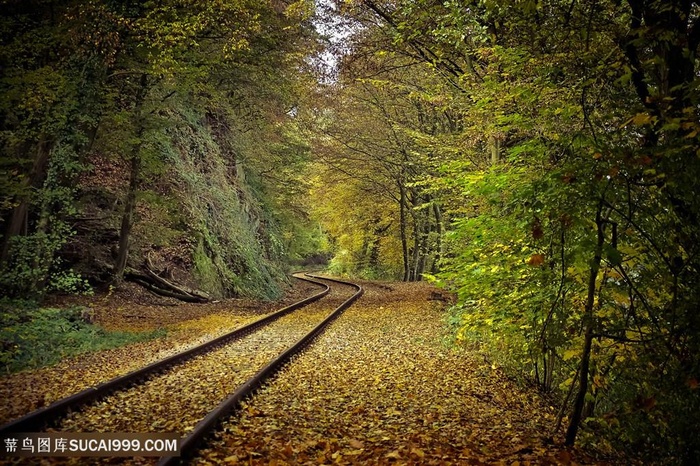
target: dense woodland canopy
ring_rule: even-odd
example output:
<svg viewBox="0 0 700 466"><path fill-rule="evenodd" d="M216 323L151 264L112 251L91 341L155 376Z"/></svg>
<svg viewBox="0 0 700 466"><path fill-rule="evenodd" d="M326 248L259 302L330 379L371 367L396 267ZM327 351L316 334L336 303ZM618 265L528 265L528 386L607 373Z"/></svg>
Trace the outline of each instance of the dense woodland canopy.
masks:
<svg viewBox="0 0 700 466"><path fill-rule="evenodd" d="M239 295L277 296L285 268L313 255L330 255L329 270L380 279L431 280L457 294L449 322L458 344L477 344L514 373L550 395L561 409L559 419L567 440L685 464L700 463L700 197L696 194L700 170L699 76L700 6L691 1L629 0L624 1L356 0L318 3L250 0L78 1L2 1L0 66L2 172L0 282L5 295L37 298L50 291L82 292L127 278L149 285L154 271L215 297ZM336 53L337 65L324 73L319 58L325 45ZM324 21L338 30L316 27Z"/></svg>
<svg viewBox="0 0 700 466"><path fill-rule="evenodd" d="M338 3L337 7L355 31L343 57L337 82L327 90L325 111L318 152L331 171L344 178L352 191L335 186L322 188L326 201L320 220L336 236L343 255L335 257L338 268L380 277L428 278L458 293L451 321L458 341L481 343L505 364L559 400L567 444L575 442L583 425L586 441L692 464L698 463L700 321L698 287L700 234L697 182L700 165L697 51L700 40L700 8L694 2L644 1L608 2L362 1ZM328 216L332 203L348 202L351 211Z"/></svg>
<svg viewBox="0 0 700 466"><path fill-rule="evenodd" d="M212 1L133 2L107 1L46 1L2 1L2 174L2 241L0 281L6 292L24 296L39 295L48 290L80 291L87 286L125 277L146 280L135 272L147 259L177 278L186 279L213 296L247 295L276 296L284 258L305 252L299 239L312 233L295 231L306 215L297 195L304 190L300 168L308 151L291 118L302 87L308 87L307 58L315 46L315 33L309 21L314 8L306 2Z"/></svg>

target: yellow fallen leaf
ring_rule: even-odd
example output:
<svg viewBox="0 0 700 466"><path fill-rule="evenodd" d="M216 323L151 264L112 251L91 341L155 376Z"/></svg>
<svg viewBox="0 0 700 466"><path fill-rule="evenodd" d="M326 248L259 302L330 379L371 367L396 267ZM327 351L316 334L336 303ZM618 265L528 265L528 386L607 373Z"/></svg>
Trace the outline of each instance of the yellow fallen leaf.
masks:
<svg viewBox="0 0 700 466"><path fill-rule="evenodd" d="M350 439L348 442L348 443L352 448L356 449L360 449L364 448L364 443L356 439Z"/></svg>

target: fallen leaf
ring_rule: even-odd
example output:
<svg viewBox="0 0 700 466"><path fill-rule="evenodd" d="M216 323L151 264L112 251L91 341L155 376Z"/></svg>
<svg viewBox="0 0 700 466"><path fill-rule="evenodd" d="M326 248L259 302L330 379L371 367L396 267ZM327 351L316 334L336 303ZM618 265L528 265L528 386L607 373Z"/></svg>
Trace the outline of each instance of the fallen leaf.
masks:
<svg viewBox="0 0 700 466"><path fill-rule="evenodd" d="M350 439L348 442L348 443L352 448L356 449L360 449L364 448L364 443L356 439Z"/></svg>
<svg viewBox="0 0 700 466"><path fill-rule="evenodd" d="M568 450L562 450L558 453L557 457L558 461L562 464L567 464L565 465L571 464L572 458L571 459L571 454Z"/></svg>

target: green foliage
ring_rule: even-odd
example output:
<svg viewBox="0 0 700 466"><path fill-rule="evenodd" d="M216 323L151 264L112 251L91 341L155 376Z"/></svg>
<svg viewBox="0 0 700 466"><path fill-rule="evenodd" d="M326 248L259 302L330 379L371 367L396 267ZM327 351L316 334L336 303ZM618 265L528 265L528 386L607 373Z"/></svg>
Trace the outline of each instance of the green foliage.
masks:
<svg viewBox="0 0 700 466"><path fill-rule="evenodd" d="M9 246L12 252L0 271L0 284L2 284L3 294L11 296L22 296L28 298L38 298L43 289L44 281L48 275L51 264L43 261L38 251L48 250L55 251L59 249L65 240L62 236L48 235L39 233L31 236L14 237Z"/></svg>
<svg viewBox="0 0 700 466"><path fill-rule="evenodd" d="M273 240L262 235L262 227L264 219L259 199L250 189L245 177L245 165L234 160L228 160L220 145L202 119L196 119L191 109L179 115L180 124L167 130L171 146L162 148L170 168L171 192L181 207L185 224L180 226L189 238L194 238L193 261L195 276L202 288L216 296L228 296L245 295L271 299L279 295L278 281L282 275L280 268L273 263L265 245Z"/></svg>
<svg viewBox="0 0 700 466"><path fill-rule="evenodd" d="M76 295L83 295L92 296L94 292L89 282L71 269L58 272L50 275L50 280L47 286L47 291L64 293Z"/></svg>
<svg viewBox="0 0 700 466"><path fill-rule="evenodd" d="M314 214L331 240L326 248L333 255L328 268L330 273L347 276L357 276L368 279L400 279L402 272L401 244L398 240L398 221L395 203L383 198L378 199L367 195L362 182L358 180L347 180L343 183L327 183L337 175L332 169L318 167L325 171L324 175L315 179L315 187L312 192L315 208Z"/></svg>
<svg viewBox="0 0 700 466"><path fill-rule="evenodd" d="M309 20L312 4L303 0L284 6L263 2L245 0L226 2L211 1L122 4L113 2L9 2L0 15L0 87L1 145L0 170L0 230L1 238L0 274L4 292L15 296L40 295L49 290L77 291L85 288L73 270L85 271L92 278L105 279L105 266L116 261L120 269L131 256L129 267L139 267L146 254L161 253L160 259L176 263L183 271L202 270L202 284L220 296L247 294L268 297L278 296L283 262L308 253L297 232L312 231L303 207L300 214L285 212L293 196L295 175L300 172L307 147L293 123L292 109L298 105L302 82L309 79L304 60L315 43ZM84 160L94 161L95 173L77 176ZM115 228L123 241L114 245ZM75 195L83 197L76 209ZM214 168L218 176L207 180Z"/></svg>
<svg viewBox="0 0 700 466"><path fill-rule="evenodd" d="M99 351L163 336L163 331L143 332L139 333L129 332L109 332L98 326L86 322L85 315L86 309L77 307L65 309L41 308L31 303L6 300L0 302L2 326L0 330L0 369L5 373L54 364L65 358L88 352Z"/></svg>
<svg viewBox="0 0 700 466"><path fill-rule="evenodd" d="M56 255L69 238L74 234L66 218L76 213L74 202L75 198L75 187L71 184L82 170L82 165L78 162L76 153L66 144L59 144L52 151L46 177L42 187L31 197L39 212L34 233L24 236L14 236L8 240L8 257L0 266L0 282L5 296L40 297L48 284L51 290L88 292L90 288L75 272L63 270L61 259Z"/></svg>
<svg viewBox="0 0 700 466"><path fill-rule="evenodd" d="M382 102L405 91L419 118L415 122L390 113L376 114L370 129L356 123L361 134L344 143L371 138L385 124L401 136L410 156L402 161L401 167L423 166L423 176L410 185L443 207L450 221L438 270L430 275L436 282L457 292L459 301L451 320L457 339L476 342L494 352L505 365L529 377L543 389L556 395L571 415L566 440L572 444L581 424L584 441L694 465L700 460L699 421L683 404L697 409L700 374L699 266L700 248L700 205L696 193L700 173L698 117L697 4L684 2L483 2L465 7L463 2L423 0L390 3L362 1L345 4L350 17L364 26L352 37L354 54L342 64L372 93L351 95L343 107Z"/></svg>
<svg viewBox="0 0 700 466"><path fill-rule="evenodd" d="M449 123L433 105L426 105L420 100L424 94L413 85L414 79L425 79L425 87L440 86L418 68L413 69L405 57L381 51L374 54L364 54L341 69L338 84L328 88L323 111L312 115L314 152L319 162L316 166L322 174L316 179L311 193L317 218L330 238L335 256L332 262L333 269L370 278L420 280L423 273L433 270L440 255L441 232L443 225L439 204L434 203L430 192L421 188L420 183L433 170L426 154L432 153L415 140L418 134L441 132ZM363 76L367 69L378 69L369 79ZM369 37L370 43L377 38Z"/></svg>
<svg viewBox="0 0 700 466"><path fill-rule="evenodd" d="M224 286L221 275L218 268L211 257L204 251L203 241L200 241L193 253L193 261L194 271L201 288L217 296L224 296L227 291Z"/></svg>

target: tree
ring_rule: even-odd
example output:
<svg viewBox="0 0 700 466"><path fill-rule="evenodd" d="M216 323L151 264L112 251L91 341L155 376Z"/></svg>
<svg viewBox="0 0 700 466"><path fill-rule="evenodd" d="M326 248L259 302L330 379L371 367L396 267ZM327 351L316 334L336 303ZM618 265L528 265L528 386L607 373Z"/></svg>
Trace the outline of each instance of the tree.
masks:
<svg viewBox="0 0 700 466"><path fill-rule="evenodd" d="M447 110L446 131L432 132L429 126L405 125L406 145L428 156L434 168L417 187L437 200L450 220L437 281L457 291L460 303L458 338L481 335L516 365L527 368L543 389L561 393L563 412L571 410L565 443L574 443L581 425L621 440L628 448L644 447L649 453L662 448L690 463L698 461L698 441L690 434L698 425L680 406L697 406L698 355L697 284L697 203L690 193L695 190L698 164L696 68L698 6L691 2L541 2L537 3L441 2L365 2L345 3L345 13L363 26L357 37L389 38L357 45L347 60L360 60L371 46L375 55L401 56L408 64L405 77L384 75L387 88L426 79L414 70L430 69L443 86L412 94L417 102L432 109L437 101Z"/></svg>
<svg viewBox="0 0 700 466"><path fill-rule="evenodd" d="M315 151L321 162L353 189L357 198L353 201L347 198L348 192L326 198L328 191L317 203L339 203L342 195L345 214L365 221L341 228L331 227L333 237L356 234L366 239L355 242L357 251L351 254L356 264L369 264L368 273L374 275L382 262L391 270L390 275L409 281L422 279L423 273L436 270L439 257L443 222L440 206L429 193L417 186L431 169L429 158L430 148L419 147L412 135L425 132L435 136L449 124L449 116L436 104L423 101L421 95L431 92L426 88L440 85L423 72L410 68L417 65L394 54L382 52L373 55L370 44L379 39L374 35L359 39L356 45L363 53L359 56L351 56L341 65L338 82L324 86L325 96L314 124L317 132ZM382 240L387 244L384 248L387 258L401 257L401 271L396 270L396 265L378 257ZM387 250L390 238L399 237L400 251ZM360 200L368 197L376 203L372 208ZM383 206L384 214L377 212L378 206ZM358 265L355 271L362 270L363 266Z"/></svg>
<svg viewBox="0 0 700 466"><path fill-rule="evenodd" d="M195 255L203 260L196 272L229 282L227 294L245 288L239 276L261 274L260 281L274 283L270 276L278 265L263 262L281 252L273 249L281 215L270 210L273 197L266 192L274 185L267 179L248 177L259 185L247 196L245 170L252 174L271 159L274 146L271 136L282 127L293 128L288 110L294 105L308 72L302 73L306 51L314 47L308 2L192 2L179 0L165 3L63 2L8 2L3 14L3 89L4 150L10 190L2 202L3 233L0 268L9 293L23 295L30 287L41 295L48 277L69 266L65 249L75 247L74 224L81 235L103 230L101 241L114 240L114 257L94 249L71 254L70 263L94 261L84 266L93 277L101 277L103 268L119 280L130 267L138 267L143 254L157 246L147 241L173 241L177 231L193 227L163 204L188 201L172 192L162 195L167 180L154 181L157 174L179 178L182 174L169 171L169 151L184 143L167 137L195 137L209 131L221 137L207 148L223 152L239 177L219 180L228 195L240 194L241 228L247 231L235 249L222 256L218 251L219 230L210 250ZM93 167L129 174L120 188L108 183L100 187ZM170 225L155 224L150 232L139 226L139 210L160 211ZM277 150L294 157L295 142L293 138L277 139ZM41 189L49 193L62 193L61 212L56 200L41 200ZM96 197L100 208L79 206L85 197ZM65 166L58 175L46 176L60 159ZM38 238L51 247L33 248L29 238ZM119 217L116 237L110 232L117 213ZM246 133L255 129L260 147ZM66 153L71 148L71 158L53 156ZM110 203L98 195L115 196ZM194 135L183 130L183 126L201 134ZM215 129L209 124L212 120L222 124ZM239 145L229 143L241 134ZM258 253L258 241L267 251ZM207 268L214 262L218 264L213 272ZM229 223L234 214L225 212ZM148 197L162 203L145 202ZM47 267L31 268L39 262ZM243 105L252 104L253 113Z"/></svg>
<svg viewBox="0 0 700 466"><path fill-rule="evenodd" d="M104 60L98 43L93 49L85 43L85 31L80 29L80 21L70 14L79 8L78 2L69 2L60 6L45 1L27 2L3 2L2 24L3 36L0 57L3 72L0 81L2 126L3 182L8 189L4 190L0 213L2 226L2 250L0 254L0 270L3 286L9 292L35 296L48 283L56 255L71 230L65 218L72 212L72 186L81 170L80 155L92 140L96 126L97 105L95 98L100 89L92 79L101 76Z"/></svg>

